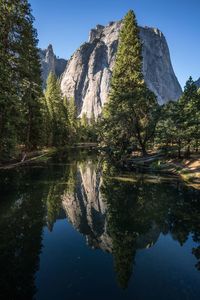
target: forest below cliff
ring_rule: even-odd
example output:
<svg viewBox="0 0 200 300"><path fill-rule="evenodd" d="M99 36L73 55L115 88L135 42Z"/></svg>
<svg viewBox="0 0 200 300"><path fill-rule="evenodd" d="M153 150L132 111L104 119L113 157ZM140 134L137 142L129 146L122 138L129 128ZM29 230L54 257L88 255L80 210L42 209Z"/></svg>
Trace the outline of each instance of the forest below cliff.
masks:
<svg viewBox="0 0 200 300"><path fill-rule="evenodd" d="M199 152L200 126L200 92L191 77L186 83L183 94L177 101L170 101L166 104L160 106L156 96L146 85L142 71L143 58L142 53L142 44L139 37L139 29L134 11L129 11L123 20L123 24L120 34L119 41L108 100L103 109L102 114L97 117L93 114L88 117L86 112L78 117L77 107L74 99L64 97L61 90L60 81L53 73L49 74L45 90L42 87L40 58L38 47L37 32L33 25L34 19L31 12L31 7L27 0L6 1L0 0L0 7L0 143L0 161L4 162L21 157L25 153L40 149L52 147L69 147L75 143L86 142L96 142L117 160L129 156L134 152L140 152L144 157L153 151L162 150L172 155L190 157L191 152Z"/></svg>

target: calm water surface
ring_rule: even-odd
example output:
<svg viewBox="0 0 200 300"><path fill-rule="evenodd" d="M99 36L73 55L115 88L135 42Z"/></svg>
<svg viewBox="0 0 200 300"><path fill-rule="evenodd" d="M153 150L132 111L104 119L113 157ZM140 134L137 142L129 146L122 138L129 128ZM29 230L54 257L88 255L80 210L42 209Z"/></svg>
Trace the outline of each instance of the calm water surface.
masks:
<svg viewBox="0 0 200 300"><path fill-rule="evenodd" d="M0 300L25 299L67 299L71 300L82 299L134 299L138 300L149 299L169 300L200 299L200 192L192 188L187 187L176 180L163 180L159 177L132 174L128 176L120 174L101 157L82 153L78 155L71 155L64 153L52 158L49 163L0 173Z"/></svg>

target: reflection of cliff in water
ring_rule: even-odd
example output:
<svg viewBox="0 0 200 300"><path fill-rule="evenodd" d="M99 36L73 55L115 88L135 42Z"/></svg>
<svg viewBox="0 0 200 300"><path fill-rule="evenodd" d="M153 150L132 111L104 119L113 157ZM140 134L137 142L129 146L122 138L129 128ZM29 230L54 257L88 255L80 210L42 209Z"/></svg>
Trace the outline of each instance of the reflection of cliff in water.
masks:
<svg viewBox="0 0 200 300"><path fill-rule="evenodd" d="M43 228L46 224L51 231L54 223L58 218L61 206L61 196L64 190L68 172L67 168L53 167L47 166L43 168L39 166L34 168L29 168L17 169L9 172L5 171L0 174L0 267L0 299L21 299L19 300L35 299L35 295L37 291L35 280L36 273L39 269L40 261L40 255L42 251Z"/></svg>
<svg viewBox="0 0 200 300"><path fill-rule="evenodd" d="M103 200L102 195L100 189L102 182L101 169L91 161L87 161L89 162L78 164L77 169L72 176L74 176L73 179L68 188L65 192L62 199L63 199L62 204L65 211L68 219L77 230L81 233L85 235L88 243L92 248L100 248L106 251L111 251L112 243L110 238L107 233L106 224L106 220L105 216L106 212L106 204Z"/></svg>
<svg viewBox="0 0 200 300"><path fill-rule="evenodd" d="M105 162L103 165L92 156L88 159L84 156L78 156L79 161L69 156L68 163L63 165L64 158L57 159L51 164L3 173L0 178L0 299L33 299L36 292L35 276L39 266L40 255L42 248L43 228L47 225L50 231L54 230L54 225L57 220L67 217L74 227L86 237L87 244L94 249L100 249L112 254L118 283L123 288L127 287L131 275L134 271L134 263L137 263L137 250L151 248L158 241L160 234L170 234L173 239L184 245L189 237L193 240L193 249L187 250L191 252L197 260L196 268L200 270L200 210L199 191L185 187L173 179L172 183L154 182L148 178L148 180L142 175L138 178L132 174L132 178L115 177L115 172L112 167L106 167Z"/></svg>
<svg viewBox="0 0 200 300"><path fill-rule="evenodd" d="M155 244L161 234L169 234L182 245L185 243L191 233L193 233L193 241L199 242L200 232L195 232L198 228L200 205L197 200L199 193L194 190L186 188L179 183L172 184L146 182L143 177L132 182L121 181L112 178L108 172L102 171L102 167L92 161L87 161L78 164L76 169L72 172L71 181L62 197L62 205L66 213L68 219L78 231L86 236L86 240L89 246L95 249L100 249L112 253L114 260L114 264L120 286L125 288L131 275L136 253L138 249L150 248ZM198 260L199 250L196 248L191 250Z"/></svg>
<svg viewBox="0 0 200 300"><path fill-rule="evenodd" d="M63 199L62 204L68 219L71 223L80 233L84 234L89 245L93 248L99 248L105 251L112 252L112 239L108 232L107 215L107 210L108 208L101 191L102 179L102 174L101 169L94 165L92 161L88 161L87 163L78 164L75 182L73 190L67 189L62 198ZM142 248L146 247L148 248L154 244L159 236L159 230L154 223L145 236L137 237L137 244L138 248Z"/></svg>

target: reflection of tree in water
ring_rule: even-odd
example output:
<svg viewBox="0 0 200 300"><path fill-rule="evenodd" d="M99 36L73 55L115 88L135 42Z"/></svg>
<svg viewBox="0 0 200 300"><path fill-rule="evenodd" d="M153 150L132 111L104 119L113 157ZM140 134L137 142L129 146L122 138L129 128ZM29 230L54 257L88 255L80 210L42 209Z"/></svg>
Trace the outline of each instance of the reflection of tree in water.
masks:
<svg viewBox="0 0 200 300"><path fill-rule="evenodd" d="M129 280L132 274L132 265L133 265L136 252L135 238L133 234L131 235L127 233L128 234L121 234L112 235L113 241L113 247L114 265L115 271L117 275L117 280L121 288L127 288Z"/></svg>
<svg viewBox="0 0 200 300"><path fill-rule="evenodd" d="M151 222L145 212L143 199L137 195L137 191L133 185L121 183L114 180L106 179L102 188L105 199L108 205L107 217L108 227L109 234L111 235L113 243L113 252L115 269L116 271L119 284L122 288L126 288L132 273L132 266L136 252L138 236L145 233L149 230L149 226L151 226ZM144 209L142 214L140 210Z"/></svg>
<svg viewBox="0 0 200 300"><path fill-rule="evenodd" d="M190 233L196 243L200 242L198 235L199 229L199 218L200 206L198 200L199 192L185 187L178 182L168 183L157 183L150 181L146 181L144 177L136 178L132 178L134 182L123 181L112 179L115 174L110 166L107 169L103 166L103 176L101 179L102 169L99 163L86 160L84 163L78 163L70 173L68 181L68 187L63 198L63 203L68 219L78 230L86 235L90 245L94 248L100 248L113 253L115 268L120 286L126 288L132 273L132 267L137 249L148 247L155 243L158 238L160 233L166 234L170 233L174 239L178 241L182 246L187 240ZM197 258L199 253L198 248L192 250ZM102 181L103 185L99 191ZM102 204L102 202L102 195L104 200ZM101 210L104 205L105 209Z"/></svg>
<svg viewBox="0 0 200 300"><path fill-rule="evenodd" d="M116 273L117 273L119 285L123 288L127 287L128 281L131 276L132 272L132 264L134 259L135 253L135 237L133 233L132 223L131 223L133 211L131 205L131 201L128 194L126 189L120 189L120 185L117 186L110 181L109 188L106 190L105 184L103 189L108 205L108 231L112 238L113 246L113 253Z"/></svg>
<svg viewBox="0 0 200 300"><path fill-rule="evenodd" d="M55 176L50 184L49 182L49 187L47 191L45 199L46 207L47 221L47 225L50 231L54 230L53 229L54 224L59 216L62 206L62 196L64 192L64 191L67 187L69 169L67 166L64 171L63 169L63 174L58 173L56 177Z"/></svg>
<svg viewBox="0 0 200 300"><path fill-rule="evenodd" d="M125 182L113 179L104 172L102 191L106 202L108 206L107 215L108 229L113 241L113 252L115 268L119 285L124 288L127 286L132 273L132 267L137 249L141 247L141 241L143 240L142 248L145 248L150 241L146 241L146 246L143 239L147 234L153 244L159 236L148 234L152 228L158 228L160 233L166 234L171 233L172 237L182 245L186 242L191 233L194 242L200 243L200 203L198 200L199 192L185 187L179 183L173 185L161 183L154 184L145 182L142 178L135 183ZM198 260L200 260L200 246L191 250ZM196 266L199 270L200 263L199 261Z"/></svg>
<svg viewBox="0 0 200 300"><path fill-rule="evenodd" d="M182 247L188 239L190 235L195 243L200 243L200 210L199 191L182 187L179 189L179 193L177 195L177 189L174 199L175 200L171 199L170 204L169 202L170 212L168 217L169 231L173 238L179 242ZM200 270L199 265L200 267L200 246L196 246L198 247L192 249L192 252L195 256L198 261L196 265L197 269Z"/></svg>
<svg viewBox="0 0 200 300"><path fill-rule="evenodd" d="M74 194L75 185L75 180L77 169L77 164L84 162L88 154L84 151L80 151L77 157L77 152L69 152L65 151L57 153L53 158L53 162L56 164L51 168L49 167L46 175L47 177L47 186L45 195L44 200L46 204L46 217L47 225L50 231L52 231L54 224L59 216L62 209L62 200L64 193ZM65 162L65 164L62 163Z"/></svg>
<svg viewBox="0 0 200 300"><path fill-rule="evenodd" d="M35 274L39 267L39 258L42 247L42 234L43 228L46 224L52 228L61 208L61 196L65 187L68 172L66 166L64 168L48 167L44 168L38 168L18 170L6 174L6 189L2 190L0 196L1 200L0 207L0 299L33 299L36 292L35 281ZM16 183L13 179L16 178Z"/></svg>
<svg viewBox="0 0 200 300"><path fill-rule="evenodd" d="M198 261L195 266L196 266L196 267L200 272L200 246L197 247L192 249L192 252L195 256Z"/></svg>
<svg viewBox="0 0 200 300"><path fill-rule="evenodd" d="M101 241L101 233L96 227L100 226L104 229L102 222L106 222L105 230L107 230L112 240L112 251L114 258L114 263L119 285L123 288L127 287L131 275L137 249L148 247L156 242L160 233L166 234L170 233L174 239L178 241L182 245L186 242L190 234L195 242L200 243L200 233L199 220L200 204L197 200L199 196L199 192L185 187L177 182L171 184L147 182L144 177L136 178L136 182L122 182L118 180L111 179L111 175L112 168L104 169L103 176L103 185L101 189L105 203L107 204L107 211L106 220L101 216L101 221L99 226L96 216L103 213L99 209L99 195L100 177L102 173L101 165L95 160L88 160L84 157L78 161L74 161L61 175L54 172L54 178L47 191L45 201L47 208L47 222L50 229L52 229L54 223L58 217L61 207L65 204L65 211L69 210L69 214L72 219L72 224L81 232L87 235L91 235L91 243ZM200 259L200 247L191 250L198 260ZM97 213L93 214L93 207ZM87 209L91 206L91 211ZM197 263L197 269L200 263Z"/></svg>
<svg viewBox="0 0 200 300"><path fill-rule="evenodd" d="M80 161L75 161L70 165L62 165L47 166L41 169L35 169L25 172L17 172L11 176L11 185L6 175L3 179L5 188L1 195L1 202L3 195L4 200L0 208L0 299L32 299L36 291L34 277L39 265L39 257L42 246L42 234L43 226L47 225L51 231L55 222L59 217L63 205L65 203L73 222L81 232L87 235L92 245L113 252L115 270L119 284L122 288L126 288L131 276L137 250L146 247L155 243L160 233L166 234L170 233L182 246L191 234L194 242L200 243L200 211L199 192L185 187L178 183L173 185L161 183L154 183L146 182L143 177L131 183L113 179L105 168L101 179L102 172L101 164L94 160L85 160L84 156ZM190 250L198 260L196 267L200 270L200 246ZM98 190L103 181L102 191ZM7 194L8 189L12 190L12 194ZM63 203L63 196L67 196L65 200Z"/></svg>
<svg viewBox="0 0 200 300"><path fill-rule="evenodd" d="M75 163L74 157L65 152L52 158L52 164L37 166L30 168L29 167L1 172L0 177L0 271L0 299L33 299L36 292L35 281L35 275L39 267L39 258L42 247L42 232L45 225L51 230L61 211L62 197L64 190L70 189L69 182L73 180L73 175L71 173L72 167L67 164L63 164L63 161L68 162L73 162L73 168ZM81 154L81 159L84 159L85 154Z"/></svg>
<svg viewBox="0 0 200 300"><path fill-rule="evenodd" d="M28 192L24 191L18 195L19 198L12 202L4 203L4 206L1 205L0 228L0 299L32 299L36 291L34 281L34 275L38 269L39 261L39 256L42 246L41 239L42 241L42 230L44 219L44 206L41 200L41 193L33 188Z"/></svg>

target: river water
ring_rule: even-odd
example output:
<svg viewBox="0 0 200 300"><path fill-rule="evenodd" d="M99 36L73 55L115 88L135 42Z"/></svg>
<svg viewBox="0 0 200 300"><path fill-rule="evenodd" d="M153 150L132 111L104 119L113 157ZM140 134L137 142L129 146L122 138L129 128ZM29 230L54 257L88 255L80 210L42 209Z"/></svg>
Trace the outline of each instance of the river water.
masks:
<svg viewBox="0 0 200 300"><path fill-rule="evenodd" d="M0 299L4 300L17 299L39 299L43 300L64 299L74 300L79 299L104 299L169 300L200 299L200 192L185 185L176 179L142 174L125 174L118 171L101 156L82 152L78 154L62 153L53 157L49 162L7 171L1 171L0 176Z"/></svg>

